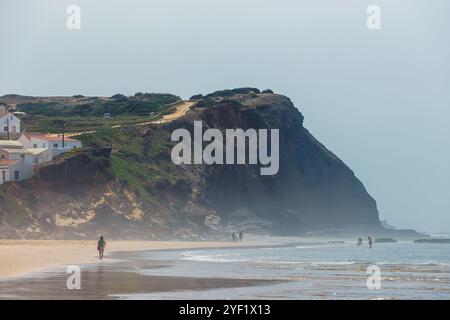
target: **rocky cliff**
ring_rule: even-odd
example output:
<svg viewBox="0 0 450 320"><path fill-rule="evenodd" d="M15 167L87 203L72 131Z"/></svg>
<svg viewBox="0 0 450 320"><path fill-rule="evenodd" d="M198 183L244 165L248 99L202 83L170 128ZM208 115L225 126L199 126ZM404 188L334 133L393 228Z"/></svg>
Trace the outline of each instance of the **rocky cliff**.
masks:
<svg viewBox="0 0 450 320"><path fill-rule="evenodd" d="M103 232L108 238L181 239L228 237L229 231L239 229L248 232L284 235L300 235L309 233L342 230L381 230L376 203L352 171L336 156L315 139L303 126L303 116L287 97L275 94L251 91L234 94L220 94L196 97L198 104L183 117L167 124L105 129L79 137L90 147L112 146L112 154L93 154L87 151L67 155L39 169L37 175L30 180L17 183L8 183L0 187L0 235L5 237L62 238L92 238ZM170 141L171 132L180 127L193 132L193 120L202 120L205 128L216 128L222 131L229 128L280 129L280 170L275 176L260 176L258 165L173 165L170 155L174 143Z"/></svg>

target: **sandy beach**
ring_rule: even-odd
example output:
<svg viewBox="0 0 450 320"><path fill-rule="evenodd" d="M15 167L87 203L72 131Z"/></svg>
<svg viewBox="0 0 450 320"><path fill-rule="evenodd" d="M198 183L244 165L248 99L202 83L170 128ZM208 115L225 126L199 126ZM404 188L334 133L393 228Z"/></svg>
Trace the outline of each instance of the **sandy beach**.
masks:
<svg viewBox="0 0 450 320"><path fill-rule="evenodd" d="M46 269L75 264L84 264L95 263L98 261L96 248L96 241L59 240L0 240L0 279L21 276L31 272L38 272ZM208 248L236 247L256 245L258 243L207 242L147 241L107 241L107 247L105 253L105 261L108 261L108 255L113 253L125 251L129 252L149 250L164 250L185 249Z"/></svg>
<svg viewBox="0 0 450 320"><path fill-rule="evenodd" d="M342 242L334 241L266 239L262 241L251 240L240 243L226 242L169 242L135 241L109 241L104 262L98 262L96 254L96 241L54 241L0 240L0 299L84 299L150 299L194 300L199 299L345 299L448 299L450 294L450 270L448 252L444 254L442 244L418 244L410 241L376 244L371 250L367 245L358 247L351 241ZM368 287L368 268L376 264L382 272L380 289L374 290ZM68 265L80 266L80 289L71 290L67 284L69 278Z"/></svg>
<svg viewBox="0 0 450 320"><path fill-rule="evenodd" d="M165 253L177 252L177 250L258 248L269 244L263 244L259 241L248 241L240 243L228 242L142 241L108 241L104 261L100 262L97 256L96 241L56 240L0 240L0 299L84 299L115 299L120 296L131 294L145 294L149 293L215 289L220 288L234 288L250 286L268 285L281 282L277 280L190 276L181 271L178 275L164 276L144 275L141 270L151 270L155 268L167 268L175 262L166 259L148 260L139 258L140 254ZM82 267L81 280L83 290L68 290L66 286L67 275L66 268L70 265L76 265ZM274 243L275 246L282 245Z"/></svg>

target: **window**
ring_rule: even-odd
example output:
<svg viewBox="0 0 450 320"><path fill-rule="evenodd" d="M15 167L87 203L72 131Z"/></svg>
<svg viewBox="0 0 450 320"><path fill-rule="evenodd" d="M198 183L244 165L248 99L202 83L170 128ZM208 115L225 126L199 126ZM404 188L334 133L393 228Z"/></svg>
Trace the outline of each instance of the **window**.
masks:
<svg viewBox="0 0 450 320"><path fill-rule="evenodd" d="M6 132L8 131L8 127L6 126L5 126L3 131Z"/></svg>
<svg viewBox="0 0 450 320"><path fill-rule="evenodd" d="M37 144L35 144L34 143L33 148L37 148Z"/></svg>
<svg viewBox="0 0 450 320"><path fill-rule="evenodd" d="M6 180L6 171L2 171L2 182L5 182Z"/></svg>
<svg viewBox="0 0 450 320"><path fill-rule="evenodd" d="M20 172L18 171L14 171L14 178L15 180L19 180L19 176Z"/></svg>
<svg viewBox="0 0 450 320"><path fill-rule="evenodd" d="M34 163L37 164L39 163L39 158L37 157L34 158Z"/></svg>
<svg viewBox="0 0 450 320"><path fill-rule="evenodd" d="M53 146L54 148L58 148L58 143L54 143Z"/></svg>
<svg viewBox="0 0 450 320"><path fill-rule="evenodd" d="M20 155L21 160L25 160L25 155L23 154Z"/></svg>

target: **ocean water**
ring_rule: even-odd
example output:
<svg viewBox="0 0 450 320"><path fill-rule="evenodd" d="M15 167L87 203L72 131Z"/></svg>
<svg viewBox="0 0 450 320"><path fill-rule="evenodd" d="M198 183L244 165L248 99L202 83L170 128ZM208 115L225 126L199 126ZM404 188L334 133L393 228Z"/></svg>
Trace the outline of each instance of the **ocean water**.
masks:
<svg viewBox="0 0 450 320"><path fill-rule="evenodd" d="M370 250L367 245L358 248L354 243L344 243L310 244L282 247L231 249L196 250L169 252L148 252L140 254L139 259L170 261L170 267L139 270L143 275L180 276L200 278L247 279L256 279L277 280L272 284L235 288L166 292L160 293L125 295L119 298L146 299L450 299L450 244L416 244L409 241L389 244L377 244ZM374 282L368 278L374 275L367 270L371 266L376 266L380 272L380 287L373 286Z"/></svg>

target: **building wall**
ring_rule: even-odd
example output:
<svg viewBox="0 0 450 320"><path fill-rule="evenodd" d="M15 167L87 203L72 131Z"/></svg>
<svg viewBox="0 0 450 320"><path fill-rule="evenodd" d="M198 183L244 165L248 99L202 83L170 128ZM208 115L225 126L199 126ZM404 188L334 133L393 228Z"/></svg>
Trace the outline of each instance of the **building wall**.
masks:
<svg viewBox="0 0 450 320"><path fill-rule="evenodd" d="M42 163L48 162L52 160L53 160L53 154L51 150L49 149L47 149L47 150L37 155L33 155L32 158L32 163L34 166L39 164Z"/></svg>
<svg viewBox="0 0 450 320"><path fill-rule="evenodd" d="M33 171L33 167L30 162L31 162L31 160L29 161L20 161L15 164L16 165L10 166L10 180L16 181L15 180L15 176L14 172L19 170L19 181L22 180L32 177L34 172Z"/></svg>
<svg viewBox="0 0 450 320"><path fill-rule="evenodd" d="M49 141L48 144L48 148L51 150L53 158L61 154L69 151L76 148L80 148L82 147L82 143L78 141L76 142L69 141L64 143L64 149L62 146L62 141Z"/></svg>
<svg viewBox="0 0 450 320"><path fill-rule="evenodd" d="M30 149L35 148L39 148L62 149L66 149L81 148L83 144L79 141L74 142L70 141L65 141L65 145L63 148L62 143L62 139L57 141L48 141L40 139L33 137L32 136L30 140L23 135L17 140L25 146L23 147Z"/></svg>
<svg viewBox="0 0 450 320"><path fill-rule="evenodd" d="M0 168L0 184L2 184L7 181L18 181L26 179L32 177L33 173L33 167L28 163L24 161L20 161L13 165L5 166L4 166ZM5 176L6 178L4 182L3 180L3 172L5 172ZM18 179L16 179L16 171L18 174Z"/></svg>
<svg viewBox="0 0 450 320"><path fill-rule="evenodd" d="M6 152L4 149L0 149L0 159L5 160L17 160L18 162L14 165L3 166L0 172L0 180L2 180L3 175L1 171L6 171L6 181L11 181L9 180L15 181L15 171L19 171L19 180L30 178L33 174L33 156L30 154L23 154L23 159L21 155L22 154Z"/></svg>
<svg viewBox="0 0 450 320"><path fill-rule="evenodd" d="M3 156L4 158L4 160L22 160L30 164L32 163L32 155L30 154L23 154L11 152L6 152L5 150L1 149L0 150L0 160Z"/></svg>
<svg viewBox="0 0 450 320"><path fill-rule="evenodd" d="M7 130L5 130L5 126L6 128L8 124L8 118L9 120L9 132L12 133L16 133L21 131L20 120L15 116L11 114L8 114L8 115L1 118L0 119L0 132L7 132Z"/></svg>
<svg viewBox="0 0 450 320"><path fill-rule="evenodd" d="M23 147L29 149L34 148L48 148L48 142L43 140L32 137L31 138L30 140L23 135L21 135L21 137L17 140L25 146Z"/></svg>
<svg viewBox="0 0 450 320"><path fill-rule="evenodd" d="M62 145L62 141L49 141L48 144L50 149L68 149L68 150L76 148L81 148L82 145L81 142L79 142L65 141L64 146L64 148Z"/></svg>

